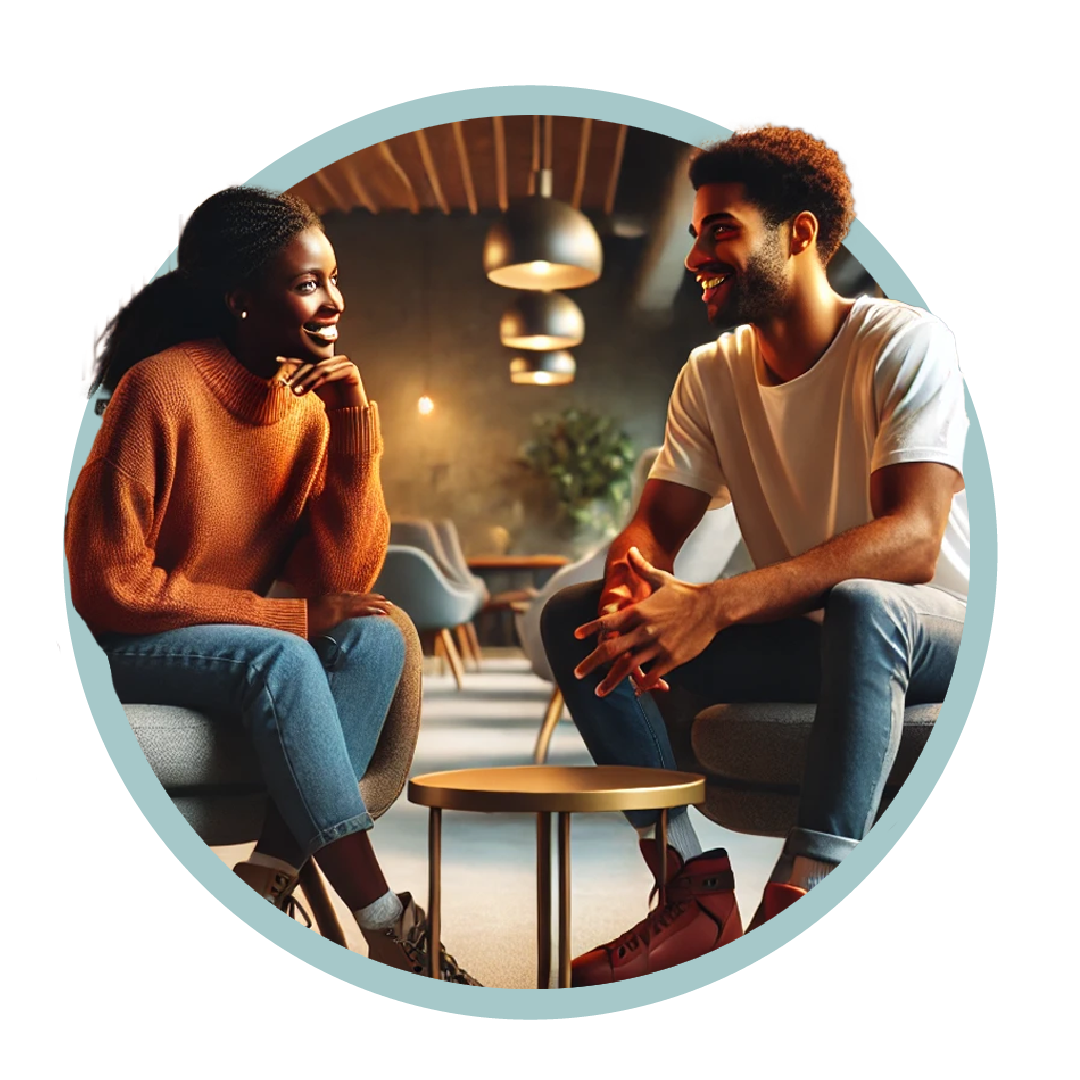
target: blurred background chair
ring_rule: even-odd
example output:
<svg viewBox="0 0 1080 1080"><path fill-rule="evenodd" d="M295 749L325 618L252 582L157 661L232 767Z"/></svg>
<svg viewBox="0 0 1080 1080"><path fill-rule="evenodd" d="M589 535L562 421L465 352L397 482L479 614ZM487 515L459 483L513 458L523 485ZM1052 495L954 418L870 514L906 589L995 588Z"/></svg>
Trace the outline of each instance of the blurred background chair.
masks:
<svg viewBox="0 0 1080 1080"><path fill-rule="evenodd" d="M483 602L475 588L467 589L451 580L428 552L419 548L391 543L388 548L383 568L372 590L384 596L407 614L424 642L429 642L433 653L445 656L460 690L465 667L450 631L471 621Z"/></svg>
<svg viewBox="0 0 1080 1080"><path fill-rule="evenodd" d="M471 573L462 552L457 531L452 521L445 519L438 522L420 518L400 518L391 522L390 544L416 548L428 554L448 581L460 588L475 593L479 599L478 611L489 600L489 592L483 579ZM481 653L474 622L471 617L467 622L451 628L456 637L459 653L464 664L471 664L477 671L480 665Z"/></svg>
<svg viewBox="0 0 1080 1080"><path fill-rule="evenodd" d="M205 843L213 847L255 843L261 831L268 797L251 741L237 717L230 715L213 716L183 707L128 703L124 708L136 738L152 770L186 821ZM367 772L358 785L371 817L381 817L402 793L413 760L420 723L422 655L418 633L401 610L390 615L402 631L407 648L402 676ZM346 940L320 871L310 859L301 872L300 884L320 934L347 948Z"/></svg>

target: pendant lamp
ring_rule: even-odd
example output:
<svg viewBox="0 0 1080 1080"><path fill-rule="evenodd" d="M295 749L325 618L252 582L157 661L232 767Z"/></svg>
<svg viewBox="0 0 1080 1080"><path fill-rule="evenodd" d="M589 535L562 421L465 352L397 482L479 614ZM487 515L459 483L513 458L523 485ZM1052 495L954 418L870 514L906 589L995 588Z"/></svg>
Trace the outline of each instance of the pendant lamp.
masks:
<svg viewBox="0 0 1080 1080"><path fill-rule="evenodd" d="M549 116L545 124L544 168L539 168L538 124L534 124L534 194L511 205L504 216L490 228L485 241L483 258L485 272L490 280L501 286L518 289L549 291L581 287L595 282L601 274L602 251L599 237L587 217L570 205L552 198L552 124Z"/></svg>
<svg viewBox="0 0 1080 1080"><path fill-rule="evenodd" d="M584 337L584 318L580 309L571 299L557 292L523 291L518 293L503 314L500 324L500 338L503 345L516 349L547 350L566 349L580 344Z"/></svg>
<svg viewBox="0 0 1080 1080"><path fill-rule="evenodd" d="M576 366L573 357L565 350L527 351L510 361L510 378L513 383L537 385L561 385L573 382Z"/></svg>

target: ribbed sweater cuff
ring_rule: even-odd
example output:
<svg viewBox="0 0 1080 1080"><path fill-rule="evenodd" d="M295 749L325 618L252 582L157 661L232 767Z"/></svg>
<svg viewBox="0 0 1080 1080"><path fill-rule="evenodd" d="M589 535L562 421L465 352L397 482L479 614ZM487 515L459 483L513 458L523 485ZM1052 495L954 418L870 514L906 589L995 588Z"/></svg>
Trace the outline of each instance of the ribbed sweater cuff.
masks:
<svg viewBox="0 0 1080 1080"><path fill-rule="evenodd" d="M355 455L366 461L377 457L383 450L380 430L378 408L372 400L366 407L351 407L333 410L327 413L330 426L329 453Z"/></svg>
<svg viewBox="0 0 1080 1080"><path fill-rule="evenodd" d="M266 605L267 622L272 628L296 634L304 638L308 637L308 607L306 599L280 599L274 598L261 601Z"/></svg>

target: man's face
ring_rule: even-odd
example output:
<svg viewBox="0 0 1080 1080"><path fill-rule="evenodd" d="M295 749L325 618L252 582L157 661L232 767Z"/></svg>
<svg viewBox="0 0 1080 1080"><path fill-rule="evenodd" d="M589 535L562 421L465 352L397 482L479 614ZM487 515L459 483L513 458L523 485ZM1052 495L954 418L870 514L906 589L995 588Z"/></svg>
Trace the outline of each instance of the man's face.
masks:
<svg viewBox="0 0 1080 1080"><path fill-rule="evenodd" d="M742 183L707 183L697 190L690 231L695 243L684 263L700 285L710 321L721 328L746 323L761 324L782 312L787 304L790 288L787 272L788 257L782 242L783 227L768 228L758 207L746 199Z"/></svg>

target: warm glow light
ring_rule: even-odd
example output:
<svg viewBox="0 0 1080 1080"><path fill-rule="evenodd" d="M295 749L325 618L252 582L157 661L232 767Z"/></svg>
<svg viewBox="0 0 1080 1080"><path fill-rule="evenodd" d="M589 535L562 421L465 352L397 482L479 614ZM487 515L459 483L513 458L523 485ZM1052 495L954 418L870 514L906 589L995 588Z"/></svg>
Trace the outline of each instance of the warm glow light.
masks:
<svg viewBox="0 0 1080 1080"><path fill-rule="evenodd" d="M537 260L528 265L531 271L536 274L541 275L546 275L551 273L552 269L551 263L543 260Z"/></svg>
<svg viewBox="0 0 1080 1080"><path fill-rule="evenodd" d="M550 373L541 371L532 374L532 382L543 385L549 384L552 380L552 376Z"/></svg>
<svg viewBox="0 0 1080 1080"><path fill-rule="evenodd" d="M434 410L434 402L430 397L426 396L419 397L418 406L418 410L421 415L429 415Z"/></svg>
<svg viewBox="0 0 1080 1080"><path fill-rule="evenodd" d="M561 340L550 336L542 335L532 335L534 336L520 339L514 342L521 347L536 350L555 350L564 344Z"/></svg>

